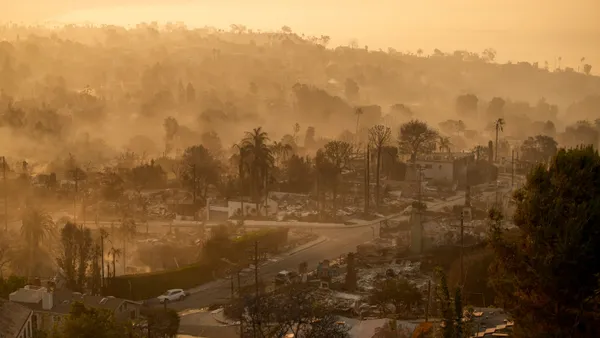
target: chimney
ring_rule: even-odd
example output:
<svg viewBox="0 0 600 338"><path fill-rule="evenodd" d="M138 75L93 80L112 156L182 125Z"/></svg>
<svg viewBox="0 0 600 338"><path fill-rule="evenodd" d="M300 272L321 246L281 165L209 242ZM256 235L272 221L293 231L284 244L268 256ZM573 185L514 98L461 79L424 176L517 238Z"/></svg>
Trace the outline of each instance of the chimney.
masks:
<svg viewBox="0 0 600 338"><path fill-rule="evenodd" d="M48 290L50 291L45 291L42 295L42 306L43 310L51 310L53 307L53 290Z"/></svg>

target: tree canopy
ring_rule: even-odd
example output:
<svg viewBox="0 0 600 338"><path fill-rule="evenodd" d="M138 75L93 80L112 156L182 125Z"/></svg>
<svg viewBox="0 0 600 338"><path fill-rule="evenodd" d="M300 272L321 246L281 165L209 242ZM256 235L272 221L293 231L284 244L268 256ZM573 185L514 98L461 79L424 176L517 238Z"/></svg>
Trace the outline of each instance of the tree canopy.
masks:
<svg viewBox="0 0 600 338"><path fill-rule="evenodd" d="M501 216L496 212L491 213L493 222L492 243L496 256L493 266L494 284L500 303L513 317L520 336L533 337L597 337L600 333L600 310L598 306L600 263L600 165L600 155L591 147L560 150L547 167L539 165L528 175L526 184L514 196L516 207L514 222L518 229L512 233L501 229Z"/></svg>

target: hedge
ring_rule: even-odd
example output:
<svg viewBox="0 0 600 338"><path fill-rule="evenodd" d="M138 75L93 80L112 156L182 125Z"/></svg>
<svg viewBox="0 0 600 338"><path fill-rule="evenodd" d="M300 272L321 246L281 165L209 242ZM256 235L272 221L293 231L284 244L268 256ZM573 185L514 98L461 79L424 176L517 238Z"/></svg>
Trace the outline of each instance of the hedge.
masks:
<svg viewBox="0 0 600 338"><path fill-rule="evenodd" d="M117 276L108 280L106 294L116 297L137 300L151 299L160 295L169 289L189 289L208 282L212 280L219 274L230 268L227 264L219 259L203 260L197 263L177 269L143 274ZM259 245L259 253L274 252L287 242L288 229L266 229L248 233L239 238L233 239L229 245L230 249L227 256L239 262L252 255L251 251L258 240Z"/></svg>

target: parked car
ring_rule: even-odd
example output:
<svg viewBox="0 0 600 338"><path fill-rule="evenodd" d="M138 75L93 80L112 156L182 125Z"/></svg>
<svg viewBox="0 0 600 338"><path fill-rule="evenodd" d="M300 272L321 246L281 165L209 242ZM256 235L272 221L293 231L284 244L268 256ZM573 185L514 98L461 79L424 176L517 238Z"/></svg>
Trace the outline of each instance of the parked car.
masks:
<svg viewBox="0 0 600 338"><path fill-rule="evenodd" d="M166 301L170 302L175 301L180 301L184 299L187 295L183 289L170 289L172 290L168 290L163 294L157 297L160 303L164 303Z"/></svg>

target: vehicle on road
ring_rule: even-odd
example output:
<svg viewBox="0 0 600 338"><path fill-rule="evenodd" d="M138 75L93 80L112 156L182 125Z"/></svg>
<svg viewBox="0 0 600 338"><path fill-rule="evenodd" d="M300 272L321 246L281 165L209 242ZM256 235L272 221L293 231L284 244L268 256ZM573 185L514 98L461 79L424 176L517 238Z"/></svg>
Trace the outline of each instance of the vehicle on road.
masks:
<svg viewBox="0 0 600 338"><path fill-rule="evenodd" d="M157 297L157 298L161 304L165 302L180 301L184 299L187 295L183 289L171 289L169 290L168 290L163 294Z"/></svg>

